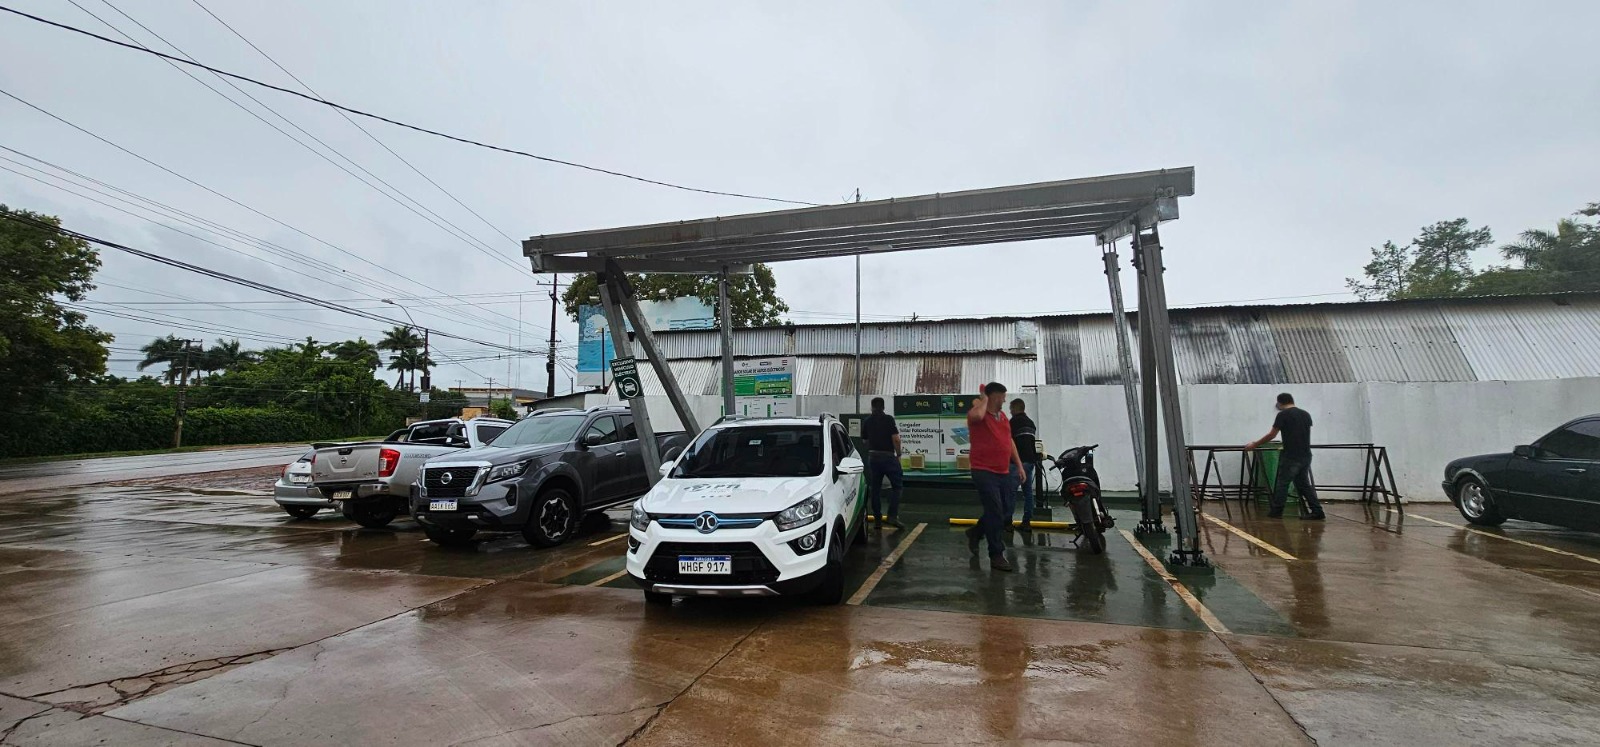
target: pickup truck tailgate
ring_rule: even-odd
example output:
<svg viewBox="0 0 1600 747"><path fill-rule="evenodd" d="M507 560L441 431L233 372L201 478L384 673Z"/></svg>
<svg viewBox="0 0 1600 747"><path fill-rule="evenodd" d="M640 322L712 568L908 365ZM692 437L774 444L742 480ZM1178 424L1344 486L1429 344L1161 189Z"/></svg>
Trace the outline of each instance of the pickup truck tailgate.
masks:
<svg viewBox="0 0 1600 747"><path fill-rule="evenodd" d="M327 447L317 450L312 467L312 482L318 484L376 482L378 478L380 451L386 445L376 443Z"/></svg>

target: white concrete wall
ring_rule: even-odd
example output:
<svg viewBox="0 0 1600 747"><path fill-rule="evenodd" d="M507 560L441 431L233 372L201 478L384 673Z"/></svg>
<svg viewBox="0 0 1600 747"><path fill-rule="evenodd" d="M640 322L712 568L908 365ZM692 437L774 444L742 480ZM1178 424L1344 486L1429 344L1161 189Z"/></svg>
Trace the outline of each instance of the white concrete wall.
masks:
<svg viewBox="0 0 1600 747"><path fill-rule="evenodd" d="M1408 501L1445 501L1438 485L1446 462L1462 456L1505 451L1533 440L1573 417L1600 411L1600 378L1574 378L1554 381L1265 385L1188 385L1180 388L1188 444L1242 444L1264 435L1275 417L1274 397L1287 389L1314 418L1313 443L1374 443L1387 447L1400 491ZM1121 386L1042 386L1038 392L1021 393L1051 453L1085 443L1100 443L1096 466L1108 490L1132 490L1137 478ZM1363 467L1357 453L1318 452L1315 472L1320 483L1358 484ZM801 396L798 403L801 414L854 412L854 396ZM682 428L665 397L645 398L659 431ZM691 396L691 404L704 425L721 416L720 396ZM1238 469L1237 456L1223 459L1224 475L1232 480ZM1170 488L1164 441L1160 453L1164 489ZM862 395L864 410L873 395ZM610 399L596 396L593 405ZM1352 498L1351 493L1329 498Z"/></svg>

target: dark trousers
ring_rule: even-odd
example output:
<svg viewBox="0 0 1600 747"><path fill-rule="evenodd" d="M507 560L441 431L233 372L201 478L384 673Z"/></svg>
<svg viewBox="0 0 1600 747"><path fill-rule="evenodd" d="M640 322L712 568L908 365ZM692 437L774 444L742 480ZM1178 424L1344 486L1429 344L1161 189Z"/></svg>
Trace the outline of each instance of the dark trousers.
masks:
<svg viewBox="0 0 1600 747"><path fill-rule="evenodd" d="M880 509L880 495L883 479L887 476L890 486L887 517L897 517L899 505L903 491L903 474L900 460L890 452L869 452L868 471L868 488L871 512L875 516L885 516Z"/></svg>
<svg viewBox="0 0 1600 747"><path fill-rule="evenodd" d="M1291 483L1298 492L1303 503L1303 513L1310 515L1319 515L1323 513L1315 488L1310 478L1311 457L1309 455L1293 457L1285 455L1280 458L1269 510L1273 513L1280 513L1284 510Z"/></svg>
<svg viewBox="0 0 1600 747"><path fill-rule="evenodd" d="M1036 505L1035 492L1038 488L1042 467L1041 463L1035 462L1025 463L1028 478L1026 482L1021 482L1019 470L1014 463L1011 467L1011 477L1020 483L1018 491L1022 500L1023 506L1022 521L1032 521ZM1014 506L1007 506L1006 516L1012 518L1014 511Z"/></svg>
<svg viewBox="0 0 1600 747"><path fill-rule="evenodd" d="M982 514L977 527L982 536L986 539L991 557L1004 554L1003 533L1010 517L1005 514L1006 507L1011 506L1014 500L1015 479L1009 474L994 473L982 470L974 469L971 474L982 506Z"/></svg>

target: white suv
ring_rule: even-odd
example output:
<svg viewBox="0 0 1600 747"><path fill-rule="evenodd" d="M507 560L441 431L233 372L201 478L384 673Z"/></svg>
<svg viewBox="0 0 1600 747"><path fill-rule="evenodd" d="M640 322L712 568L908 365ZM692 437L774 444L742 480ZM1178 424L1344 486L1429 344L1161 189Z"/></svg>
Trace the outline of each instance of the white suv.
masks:
<svg viewBox="0 0 1600 747"><path fill-rule="evenodd" d="M670 604L673 596L761 596L809 593L819 602L836 605L843 597L843 565L846 546L862 537L864 502L861 497L863 463L836 416L826 415L815 418L798 417L725 420L701 433L677 459L662 466L663 479L632 507L626 569L651 603Z"/></svg>

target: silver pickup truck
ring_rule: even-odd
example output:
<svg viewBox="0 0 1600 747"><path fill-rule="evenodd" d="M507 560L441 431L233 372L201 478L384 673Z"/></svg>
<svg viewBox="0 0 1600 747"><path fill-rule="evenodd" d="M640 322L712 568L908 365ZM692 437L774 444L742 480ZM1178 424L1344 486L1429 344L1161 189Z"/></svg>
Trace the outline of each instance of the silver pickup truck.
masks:
<svg viewBox="0 0 1600 747"><path fill-rule="evenodd" d="M344 516L364 527L380 529L407 511L412 487L424 462L431 458L484 446L515 423L507 420L484 418L465 420L453 418L415 423L397 439L393 437L384 441L332 445L317 449L311 460L311 483L318 491L340 509Z"/></svg>

